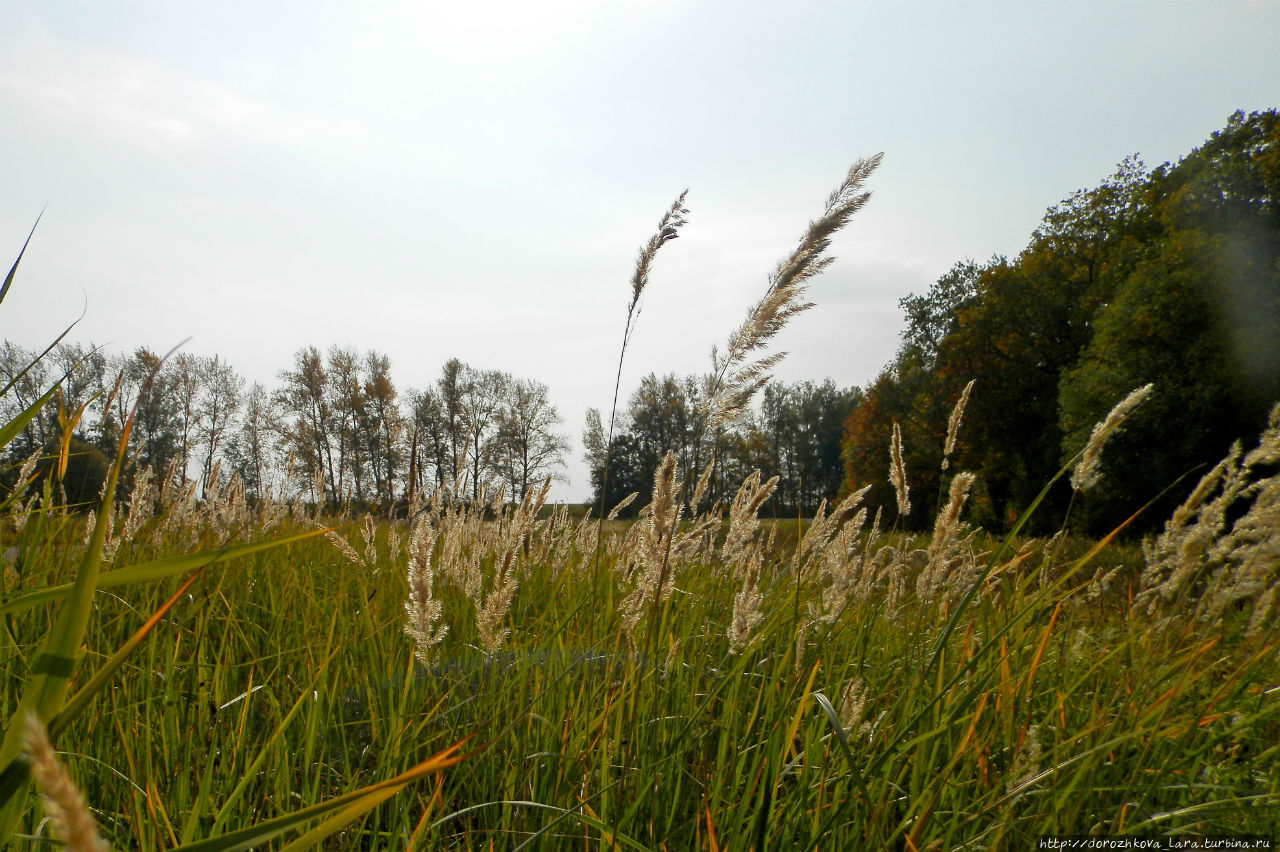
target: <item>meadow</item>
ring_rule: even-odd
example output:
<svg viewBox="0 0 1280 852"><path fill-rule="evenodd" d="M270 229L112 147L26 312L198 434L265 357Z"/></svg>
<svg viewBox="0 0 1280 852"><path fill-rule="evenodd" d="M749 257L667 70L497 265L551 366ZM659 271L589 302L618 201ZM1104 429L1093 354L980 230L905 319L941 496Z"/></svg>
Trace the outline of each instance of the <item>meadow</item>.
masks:
<svg viewBox="0 0 1280 852"><path fill-rule="evenodd" d="M113 848L250 848L211 840L412 772L442 753L458 758L379 803L341 824L321 814L319 848L1026 848L1043 833L1276 834L1280 695L1274 628L1236 600L1215 611L1207 601L1246 581L1236 562L1220 560L1218 585L1208 585L1214 540L1196 540L1195 520L1215 497L1211 482L1188 523L1150 545L1146 566L1125 551L1118 566L1105 542L1070 560L1054 538L986 552L943 511L929 540L879 533L850 498L799 529L754 518L769 483L747 482L732 506L695 510L672 503L673 463L640 521L607 525L597 553L597 524L542 505L532 492L521 506L419 505L412 519L314 518L299 506L245 505L234 486L204 504L181 492L159 503L147 492L121 512L119 540L105 540L108 565L162 564L173 552L218 554L230 541L305 536L322 520L338 528L172 579L115 587L104 569L85 637L83 667L96 669L155 612L164 615L114 676L59 734L59 747ZM84 515L34 509L19 531L21 575L6 579L4 705L14 707L57 607L23 605L23 591L66 584L87 548ZM1158 556L1184 559L1198 545L1202 582L1176 589ZM41 835L40 813L31 812L19 834Z"/></svg>
<svg viewBox="0 0 1280 852"><path fill-rule="evenodd" d="M545 503L549 481L514 505L499 496L468 500L440 491L373 515L327 510L288 495L248 502L237 478L197 500L194 482L143 473L117 503L117 478L127 459L128 422L96 512L64 504L57 490L69 439L37 482L33 457L4 503L3 706L9 722L0 757L0 829L16 848L128 849L955 849L1026 849L1046 834L1280 835L1280 679L1276 629L1280 408L1255 448L1237 448L1204 477L1159 533L1138 548L1117 529L1101 540L1020 537L1034 502L1006 537L988 538L963 520L974 472L952 470L929 536L904 532L911 496L898 433L883 453L898 513L869 513L859 489L803 521L763 523L756 516L777 482L751 474L727 503L703 500L710 469L682 472L668 453L634 522L575 516ZM857 190L876 160L856 165L724 350L707 413L709 428L742 410L777 359L757 352L802 305L803 282L823 268L827 240L867 198ZM1089 488L1106 441L1149 390L1139 388L1099 423L1087 447L1055 477ZM656 251L678 227L679 200L637 263L633 309ZM952 416L944 460L962 423L963 399ZM22 426L17 420L0 431L6 444Z"/></svg>

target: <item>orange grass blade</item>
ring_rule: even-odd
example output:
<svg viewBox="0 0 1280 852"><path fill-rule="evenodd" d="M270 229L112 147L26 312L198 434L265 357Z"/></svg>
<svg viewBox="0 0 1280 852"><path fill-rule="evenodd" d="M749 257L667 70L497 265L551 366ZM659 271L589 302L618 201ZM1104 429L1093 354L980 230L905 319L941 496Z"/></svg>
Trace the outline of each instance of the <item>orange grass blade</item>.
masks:
<svg viewBox="0 0 1280 852"><path fill-rule="evenodd" d="M128 656L149 634L178 602L204 570L198 568L186 582L163 604L138 629L67 702L63 708L48 726L51 738L60 733L70 721L78 715L112 675L121 667Z"/></svg>
<svg viewBox="0 0 1280 852"><path fill-rule="evenodd" d="M471 739L470 735L396 777L343 795L329 801L307 807L248 828L178 847L174 852L238 852L260 846L272 838L315 819L339 812L351 815L351 819L387 799L415 781L453 766L470 755L458 753L462 746ZM362 811L355 806L367 804Z"/></svg>

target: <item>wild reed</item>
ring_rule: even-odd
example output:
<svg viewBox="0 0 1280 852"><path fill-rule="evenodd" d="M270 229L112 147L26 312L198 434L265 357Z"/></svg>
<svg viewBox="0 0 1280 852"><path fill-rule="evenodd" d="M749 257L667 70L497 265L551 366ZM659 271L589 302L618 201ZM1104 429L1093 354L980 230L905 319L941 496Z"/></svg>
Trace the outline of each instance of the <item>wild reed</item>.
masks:
<svg viewBox="0 0 1280 852"><path fill-rule="evenodd" d="M713 431L737 416L744 410L757 391L769 381L772 369L786 356L783 351L751 359L754 354L764 349L794 316L814 306L803 300L809 283L835 260L825 255L831 240L868 201L872 194L863 190L864 183L879 165L883 154L855 161L844 180L829 196L822 215L811 222L796 249L778 264L761 299L751 306L743 323L729 336L723 354L712 348L712 377L704 408L706 429Z"/></svg>
<svg viewBox="0 0 1280 852"><path fill-rule="evenodd" d="M1101 451L1109 438L1123 423L1133 410L1149 397L1154 387L1151 383L1133 391L1117 404L1102 421L1096 424L1071 477L1072 487L1078 492L1090 490L1099 481Z"/></svg>

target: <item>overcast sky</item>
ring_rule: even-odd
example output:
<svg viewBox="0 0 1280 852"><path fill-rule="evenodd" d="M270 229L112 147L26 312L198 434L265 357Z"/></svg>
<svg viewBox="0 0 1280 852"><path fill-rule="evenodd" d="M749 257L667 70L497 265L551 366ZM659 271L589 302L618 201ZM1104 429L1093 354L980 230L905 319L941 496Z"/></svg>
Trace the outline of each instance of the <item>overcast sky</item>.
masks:
<svg viewBox="0 0 1280 852"><path fill-rule="evenodd" d="M410 3L165 3L4 2L0 45L0 258L14 258L38 212L48 207L0 316L1 336L28 347L43 346L87 305L78 340L164 350L188 336L193 354L220 354L250 379L272 384L302 346L348 345L389 355L400 392L431 383L448 357L546 382L576 448L558 498L584 499L590 490L578 445L586 406L608 409L635 253L679 191L688 188L689 225L658 257L623 375L624 396L646 372L703 372L711 345L724 341L855 158L884 151L884 164L868 183L875 197L832 245L837 262L809 291L818 307L794 321L778 343L790 352L779 377L866 384L893 355L901 325L898 298L922 290L959 259L1018 254L1049 204L1098 182L1134 152L1150 166L1180 157L1224 125L1231 111L1280 107L1280 3L1276 0L906 3L649 0Z"/></svg>

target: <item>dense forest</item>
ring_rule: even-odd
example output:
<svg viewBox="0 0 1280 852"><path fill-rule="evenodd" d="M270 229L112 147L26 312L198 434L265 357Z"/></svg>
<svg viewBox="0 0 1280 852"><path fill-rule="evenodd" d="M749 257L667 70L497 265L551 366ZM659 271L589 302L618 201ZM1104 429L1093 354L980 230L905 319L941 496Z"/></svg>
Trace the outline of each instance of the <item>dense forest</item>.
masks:
<svg viewBox="0 0 1280 852"><path fill-rule="evenodd" d="M951 465L979 473L972 501L973 520L991 529L1006 528L1085 443L1095 422L1130 391L1152 382L1155 391L1107 447L1098 486L1078 495L1063 481L1050 492L1043 519L1059 518L1069 502L1073 524L1096 534L1113 528L1154 500L1133 526L1146 529L1161 520L1235 440L1253 441L1280 395L1280 117L1273 111L1232 115L1225 127L1176 164L1146 170L1137 159L1127 159L1096 188L1078 192L1049 210L1020 256L957 264L924 294L902 300L907 324L897 356L859 397L844 430L845 488L872 484L872 505L891 506L895 497L885 475L892 424L900 424L913 497L922 504L906 521L929 524L945 477L942 450L952 407L970 379L975 382Z"/></svg>

